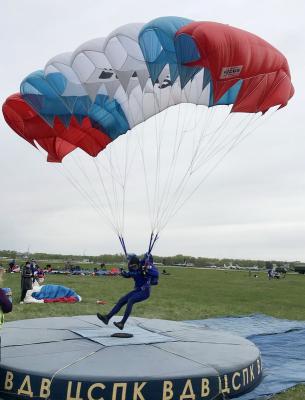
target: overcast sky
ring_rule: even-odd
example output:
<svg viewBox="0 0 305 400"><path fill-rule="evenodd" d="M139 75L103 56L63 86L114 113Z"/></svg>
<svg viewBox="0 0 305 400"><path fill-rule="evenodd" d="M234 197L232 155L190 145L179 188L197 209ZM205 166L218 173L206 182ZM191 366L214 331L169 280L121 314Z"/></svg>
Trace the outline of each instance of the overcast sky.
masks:
<svg viewBox="0 0 305 400"><path fill-rule="evenodd" d="M162 235L154 253L161 255L185 254L194 256L294 260L305 261L305 98L304 70L305 52L305 2L301 0L255 0L206 1L190 0L145 1L61 0L0 0L0 100L2 104L9 95L19 91L20 81L30 72L42 68L51 57L64 51L72 51L80 44L92 38L105 36L121 25L131 22L146 22L159 16L176 15L198 20L208 20L226 23L252 32L264 38L284 53L288 60L296 92L290 103L256 131L227 157L169 225ZM0 171L1 181L0 204L0 248L34 252L67 253L92 255L120 252L119 244L113 234L88 205L61 176L42 159L41 154L12 132L0 115ZM148 233L141 216L134 219L127 236L129 249L138 252L145 250ZM131 220L137 211L130 206Z"/></svg>

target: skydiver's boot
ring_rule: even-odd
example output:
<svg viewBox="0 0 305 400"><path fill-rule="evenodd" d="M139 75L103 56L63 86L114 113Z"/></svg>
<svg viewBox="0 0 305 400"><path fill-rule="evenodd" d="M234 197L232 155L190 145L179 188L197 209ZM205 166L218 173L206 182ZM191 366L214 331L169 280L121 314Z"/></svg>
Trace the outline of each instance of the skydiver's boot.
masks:
<svg viewBox="0 0 305 400"><path fill-rule="evenodd" d="M97 313L98 320L99 318L104 324L108 325L109 321L109 318L105 315L103 315L99 313Z"/></svg>
<svg viewBox="0 0 305 400"><path fill-rule="evenodd" d="M123 330L124 328L124 323L122 322L113 322L113 323L118 329Z"/></svg>

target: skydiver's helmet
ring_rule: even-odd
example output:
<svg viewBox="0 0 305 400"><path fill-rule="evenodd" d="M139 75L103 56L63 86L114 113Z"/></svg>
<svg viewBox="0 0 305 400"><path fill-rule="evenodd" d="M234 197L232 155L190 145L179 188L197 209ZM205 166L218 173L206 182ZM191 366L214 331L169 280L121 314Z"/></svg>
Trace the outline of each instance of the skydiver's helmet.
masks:
<svg viewBox="0 0 305 400"><path fill-rule="evenodd" d="M132 253L127 255L128 265L128 269L131 270L135 270L139 269L140 263L140 261L136 254Z"/></svg>

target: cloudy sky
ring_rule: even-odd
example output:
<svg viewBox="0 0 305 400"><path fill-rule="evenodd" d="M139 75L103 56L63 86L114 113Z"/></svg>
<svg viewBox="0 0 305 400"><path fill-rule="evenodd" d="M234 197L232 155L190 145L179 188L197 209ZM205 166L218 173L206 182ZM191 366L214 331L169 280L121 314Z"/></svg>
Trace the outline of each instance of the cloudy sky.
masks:
<svg viewBox="0 0 305 400"><path fill-rule="evenodd" d="M305 145L304 122L305 87L304 79L305 43L305 2L298 0L285 1L281 0L257 1L239 0L206 2L195 0L140 1L66 0L1 0L0 11L0 100L2 104L11 93L19 92L19 84L28 73L44 67L47 60L59 53L73 50L80 44L92 38L105 36L114 29L129 22L145 22L159 16L176 15L198 20L208 20L226 23L253 32L267 40L285 54L288 60L296 93L286 108L277 113L230 153L163 232L155 251L159 255L185 254L197 256L264 259L305 260ZM57 171L44 162L42 155L12 132L0 115L0 170L1 182L0 205L0 249L8 249L80 254L90 255L120 252L119 244L107 226ZM129 208L129 229L126 234L129 250L143 251L149 233L144 215L137 215L137 205L133 202Z"/></svg>

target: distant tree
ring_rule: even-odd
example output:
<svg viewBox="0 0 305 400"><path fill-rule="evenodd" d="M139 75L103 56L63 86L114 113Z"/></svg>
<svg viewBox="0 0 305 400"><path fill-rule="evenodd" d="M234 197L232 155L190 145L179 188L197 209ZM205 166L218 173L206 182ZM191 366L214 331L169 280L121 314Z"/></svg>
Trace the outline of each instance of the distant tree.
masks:
<svg viewBox="0 0 305 400"><path fill-rule="evenodd" d="M273 268L273 262L267 261L265 263L265 268L268 269L268 270Z"/></svg>

